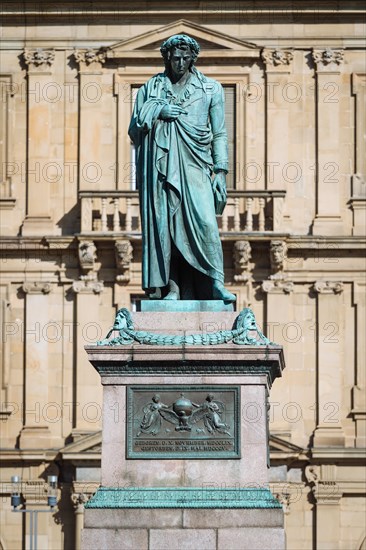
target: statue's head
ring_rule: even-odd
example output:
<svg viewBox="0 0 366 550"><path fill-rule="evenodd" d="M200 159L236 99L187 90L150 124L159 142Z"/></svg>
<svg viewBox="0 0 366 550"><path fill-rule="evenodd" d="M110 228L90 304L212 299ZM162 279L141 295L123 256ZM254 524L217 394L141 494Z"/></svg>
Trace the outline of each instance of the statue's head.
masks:
<svg viewBox="0 0 366 550"><path fill-rule="evenodd" d="M113 329L117 330L121 330L126 328L131 329L133 329L133 323L131 315L127 308L122 308L118 310L115 320Z"/></svg>
<svg viewBox="0 0 366 550"><path fill-rule="evenodd" d="M160 401L160 396L159 394L155 394L152 398L152 401L155 403L159 403Z"/></svg>
<svg viewBox="0 0 366 550"><path fill-rule="evenodd" d="M184 34L175 35L167 39L162 45L160 49L165 65L166 70L181 76L194 65L198 57L200 49L199 45L196 40Z"/></svg>
<svg viewBox="0 0 366 550"><path fill-rule="evenodd" d="M239 329L243 329L247 331L256 331L257 327L255 317L253 311L249 308L244 308L239 315L236 321L236 328Z"/></svg>

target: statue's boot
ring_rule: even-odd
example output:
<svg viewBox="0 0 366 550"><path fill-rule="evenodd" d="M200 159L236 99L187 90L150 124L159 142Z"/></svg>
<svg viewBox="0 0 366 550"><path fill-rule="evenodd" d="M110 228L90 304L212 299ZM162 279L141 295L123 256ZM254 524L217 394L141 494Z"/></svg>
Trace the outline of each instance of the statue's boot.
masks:
<svg viewBox="0 0 366 550"><path fill-rule="evenodd" d="M164 300L179 300L180 298L180 292L179 288L177 284L174 280L170 279L169 278L168 287L168 294L165 296Z"/></svg>
<svg viewBox="0 0 366 550"><path fill-rule="evenodd" d="M213 282L213 299L217 300L221 300L231 302L235 302L236 300L236 296L228 291L224 286L222 283L215 279Z"/></svg>

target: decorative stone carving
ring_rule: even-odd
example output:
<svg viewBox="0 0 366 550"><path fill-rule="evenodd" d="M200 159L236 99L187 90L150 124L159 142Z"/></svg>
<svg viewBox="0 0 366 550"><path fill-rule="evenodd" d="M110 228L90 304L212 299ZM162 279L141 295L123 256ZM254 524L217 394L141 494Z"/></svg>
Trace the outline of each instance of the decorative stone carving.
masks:
<svg viewBox="0 0 366 550"><path fill-rule="evenodd" d="M83 270L88 270L93 269L95 262L97 258L96 251L96 247L93 241L83 241L79 243L79 248L78 250L80 266Z"/></svg>
<svg viewBox="0 0 366 550"><path fill-rule="evenodd" d="M78 249L79 263L83 273L80 277L81 280L89 281L93 281L97 279L97 268L96 264L97 258L97 250L95 245L93 241L80 241Z"/></svg>
<svg viewBox="0 0 366 550"><path fill-rule="evenodd" d="M262 282L262 290L267 293L282 293L289 294L293 292L294 288L294 282L284 279L270 279Z"/></svg>
<svg viewBox="0 0 366 550"><path fill-rule="evenodd" d="M37 281L30 281L32 282L27 282L23 283L22 288L23 292L27 294L48 294L52 291L52 287L51 283L47 282Z"/></svg>
<svg viewBox="0 0 366 550"><path fill-rule="evenodd" d="M342 491L340 485L335 481L336 473L334 465L325 465L321 467L314 465L308 465L305 469L305 476L310 486L315 499L318 504L338 504L342 496Z"/></svg>
<svg viewBox="0 0 366 550"><path fill-rule="evenodd" d="M133 249L132 245L130 241L126 239L127 240L120 240L115 242L115 254L116 264L117 268L120 273L117 275L116 279L118 282L127 283L130 281L130 268L133 256Z"/></svg>
<svg viewBox="0 0 366 550"><path fill-rule="evenodd" d="M82 279L84 280L74 281L72 287L72 288L75 293L94 294L100 294L104 290L104 286L103 281L92 280Z"/></svg>
<svg viewBox="0 0 366 550"><path fill-rule="evenodd" d="M342 282L336 281L316 281L313 286L313 290L316 292L320 294L339 294L343 292L344 286Z"/></svg>
<svg viewBox="0 0 366 550"><path fill-rule="evenodd" d="M250 276L248 272L249 268L249 262L251 258L251 247L250 242L245 240L236 241L234 245L233 254L235 270L234 280L237 282L246 282L249 280Z"/></svg>
<svg viewBox="0 0 366 550"><path fill-rule="evenodd" d="M42 48L37 48L32 50L26 49L24 50L23 55L26 65L33 65L37 67L46 65L50 66L53 64L55 57L55 50L45 50Z"/></svg>
<svg viewBox="0 0 366 550"><path fill-rule="evenodd" d="M288 248L286 242L281 240L272 240L270 244L270 258L271 268L274 273L281 271L283 271L284 267L284 263L287 258L287 254Z"/></svg>
<svg viewBox="0 0 366 550"><path fill-rule="evenodd" d="M102 49L98 50L94 50L90 48L86 50L74 50L74 57L77 63L84 63L89 66L91 63L101 63L101 64L105 63L106 56L106 52Z"/></svg>
<svg viewBox="0 0 366 550"><path fill-rule="evenodd" d="M82 493L72 493L71 495L71 499L75 507L76 511L83 511L84 507L84 504L89 500L90 496L91 495L87 496L85 493L81 492Z"/></svg>
<svg viewBox="0 0 366 550"><path fill-rule="evenodd" d="M283 491L278 491L274 493L275 498L279 501L282 506L284 512L287 516L290 512L291 494L292 493L284 488Z"/></svg>
<svg viewBox="0 0 366 550"><path fill-rule="evenodd" d="M132 318L130 313L125 307L118 310L112 329L108 333L105 339L97 342L97 345L107 346L126 345L136 342L141 344L165 346L166 345L209 345L224 344L230 342L240 345L244 345L265 346L273 344L268 338L266 338L257 325L253 311L249 308L245 308L241 311L236 320L234 329L230 330L221 330L211 333L204 333L189 335L159 334L146 331L135 330ZM111 335L116 331L120 335L110 340Z"/></svg>
<svg viewBox="0 0 366 550"><path fill-rule="evenodd" d="M291 50L284 50L276 48L277 49L263 49L261 53L261 57L264 63L267 65L277 66L282 65L289 65L293 59L293 54Z"/></svg>
<svg viewBox="0 0 366 550"><path fill-rule="evenodd" d="M335 50L330 48L326 48L325 50L313 50L312 55L313 59L316 64L324 65L328 65L331 63L341 64L344 60L344 49Z"/></svg>

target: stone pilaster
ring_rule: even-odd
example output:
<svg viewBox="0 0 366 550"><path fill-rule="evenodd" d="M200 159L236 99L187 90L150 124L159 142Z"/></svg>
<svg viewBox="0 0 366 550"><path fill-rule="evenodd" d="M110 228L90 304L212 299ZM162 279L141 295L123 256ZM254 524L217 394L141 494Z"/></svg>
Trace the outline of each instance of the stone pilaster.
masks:
<svg viewBox="0 0 366 550"><path fill-rule="evenodd" d="M72 487L71 501L72 501L74 508L75 519L74 550L81 550L81 533L83 528L84 522L84 505L91 497L97 489L99 485L98 483L73 482Z"/></svg>
<svg viewBox="0 0 366 550"><path fill-rule="evenodd" d="M341 214L341 168L340 164L341 134L340 118L341 110L340 92L341 88L341 75L340 66L343 62L344 50L335 50L328 48L324 50L313 50L312 56L316 67L316 93L317 103L316 107L317 123L316 127L317 137L316 196L316 214L313 224L313 234L317 235L322 234L326 235L343 234L343 229Z"/></svg>
<svg viewBox="0 0 366 550"><path fill-rule="evenodd" d="M79 115L80 119L79 136L80 141L79 190L98 190L102 188L111 189L115 188L115 172L111 166L110 151L105 152L106 143L102 137L107 128L105 119L103 115L103 102L106 97L104 87L102 66L105 62L106 56L104 50L75 50L74 58L79 67Z"/></svg>
<svg viewBox="0 0 366 550"><path fill-rule="evenodd" d="M352 230L354 235L364 235L366 230L366 157L365 153L366 143L366 74L360 74L352 73L352 91L356 98L355 135L356 144L355 151L355 172L352 176L352 194L350 203L353 213L353 228Z"/></svg>
<svg viewBox="0 0 366 550"><path fill-rule="evenodd" d="M275 168L282 173L289 161L288 155L290 138L289 133L290 108L291 104L286 97L286 93L288 86L291 73L291 65L293 58L293 54L291 50L276 49L265 49L260 53L265 66L266 94L266 117L267 121L266 148L267 165L266 184L266 189L283 189L283 181L279 181L273 176ZM281 139L274 139L274 136L281 136Z"/></svg>
<svg viewBox="0 0 366 550"><path fill-rule="evenodd" d="M50 364L47 337L45 328L49 321L49 299L48 295L52 290L52 286L49 282L37 281L30 281L23 284L22 289L25 294L25 332L24 336L25 346L25 367L23 417L24 426L20 435L20 448L43 448L50 443L50 431L46 419L47 415L48 393L50 382L49 378L52 366Z"/></svg>
<svg viewBox="0 0 366 550"><path fill-rule="evenodd" d="M365 281L361 282L355 282L353 285L353 302L356 308L356 351L356 377L355 384L352 390L352 396L353 400L351 413L356 424L356 429L355 446L361 448L366 448L366 358L366 349L365 340L366 326L365 309L366 305L365 286Z"/></svg>
<svg viewBox="0 0 366 550"><path fill-rule="evenodd" d="M26 176L27 194L27 201L26 216L22 226L22 235L40 235L55 234L56 227L51 217L51 204L50 181L51 175L48 171L53 169L49 164L53 156L51 148L52 114L54 103L48 99L46 91L52 82L52 68L55 58L55 50L45 50L41 48L31 50L25 49L22 57L27 67L27 100L28 104L27 137L27 172Z"/></svg>
<svg viewBox="0 0 366 550"><path fill-rule="evenodd" d="M317 295L317 320L316 324L317 352L317 424L314 435L314 447L321 446L344 446L345 438L341 422L341 413L343 378L343 347L342 334L343 314L342 310L343 302L342 298L343 288L343 283L336 281L325 281L321 280L314 283L313 290Z"/></svg>
<svg viewBox="0 0 366 550"><path fill-rule="evenodd" d="M265 329L269 339L280 345L285 338L286 331L289 323L293 321L290 310L290 302L289 295L293 293L294 289L294 283L287 279L283 278L281 279L268 279L263 282L261 287L266 296L265 300L266 316L266 325ZM286 403L286 388L282 394ZM271 429L275 429L275 425L271 425Z"/></svg>
<svg viewBox="0 0 366 550"><path fill-rule="evenodd" d="M342 493L339 486L336 481L336 465L324 465L320 466L314 465L306 466L305 475L310 486L315 500L316 512L316 536L315 547L320 550L328 550L331 548L335 550L340 549L341 527L341 515L340 502L342 497Z"/></svg>
<svg viewBox="0 0 366 550"><path fill-rule="evenodd" d="M74 335L76 340L76 374L74 400L77 404L75 411L75 430L94 431L100 428L101 416L100 404L102 400L102 392L100 387L97 373L90 370L90 366L83 347L88 344L93 343L101 337L102 331L99 321L100 296L103 291L103 282L96 280L79 280L74 282L72 288L75 294L76 305L75 312L75 331Z"/></svg>

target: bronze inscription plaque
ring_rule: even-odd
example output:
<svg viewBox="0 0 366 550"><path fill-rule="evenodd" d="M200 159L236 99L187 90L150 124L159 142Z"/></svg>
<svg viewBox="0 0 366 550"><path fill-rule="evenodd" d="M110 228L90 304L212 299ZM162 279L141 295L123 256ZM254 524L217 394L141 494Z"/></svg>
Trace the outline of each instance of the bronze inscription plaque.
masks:
<svg viewBox="0 0 366 550"><path fill-rule="evenodd" d="M190 458L240 458L240 386L127 386L127 458L149 459Z"/></svg>

